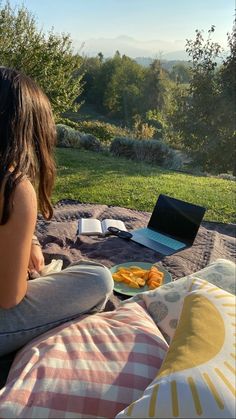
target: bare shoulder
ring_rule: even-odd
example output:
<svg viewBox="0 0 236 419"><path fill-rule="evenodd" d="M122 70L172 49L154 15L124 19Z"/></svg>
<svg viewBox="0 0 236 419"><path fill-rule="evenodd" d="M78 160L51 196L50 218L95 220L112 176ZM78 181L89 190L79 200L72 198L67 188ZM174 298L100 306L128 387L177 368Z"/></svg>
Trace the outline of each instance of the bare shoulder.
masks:
<svg viewBox="0 0 236 419"><path fill-rule="evenodd" d="M31 183L28 179L23 179L16 187L13 198L13 213L23 213L24 216L31 214L37 213L37 200L36 193Z"/></svg>

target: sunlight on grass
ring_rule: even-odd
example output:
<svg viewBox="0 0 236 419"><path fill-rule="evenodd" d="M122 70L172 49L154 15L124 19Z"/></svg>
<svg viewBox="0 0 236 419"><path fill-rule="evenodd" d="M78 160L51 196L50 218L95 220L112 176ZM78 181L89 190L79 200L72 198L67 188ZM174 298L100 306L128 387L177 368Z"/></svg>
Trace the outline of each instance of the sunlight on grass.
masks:
<svg viewBox="0 0 236 419"><path fill-rule="evenodd" d="M148 165L119 158L115 158L99 153L95 153L83 150L67 149L57 149L56 154L58 168L56 185L53 197L53 204L62 199L71 199L86 203L96 203L122 207L151 212L159 194L161 193L207 207L207 211L204 219L226 223L235 222L235 182L228 180L211 177L195 176L166 170Z"/></svg>

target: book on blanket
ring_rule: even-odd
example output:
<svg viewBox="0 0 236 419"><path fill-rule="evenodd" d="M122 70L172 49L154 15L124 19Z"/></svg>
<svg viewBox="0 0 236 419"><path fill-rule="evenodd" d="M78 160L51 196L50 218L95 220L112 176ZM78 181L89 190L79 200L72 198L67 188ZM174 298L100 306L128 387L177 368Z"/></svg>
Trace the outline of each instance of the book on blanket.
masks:
<svg viewBox="0 0 236 419"><path fill-rule="evenodd" d="M119 220L111 219L105 219L102 221L99 220L94 218L81 218L78 223L78 234L81 235L86 235L91 236L89 235L102 236L109 235L108 227L115 227L121 230L127 231L126 227L123 221Z"/></svg>

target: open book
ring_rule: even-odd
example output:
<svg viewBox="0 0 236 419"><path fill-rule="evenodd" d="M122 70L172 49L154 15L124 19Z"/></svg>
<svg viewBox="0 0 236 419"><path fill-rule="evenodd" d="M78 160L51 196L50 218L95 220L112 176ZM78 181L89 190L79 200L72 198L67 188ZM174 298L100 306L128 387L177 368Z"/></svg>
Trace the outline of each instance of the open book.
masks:
<svg viewBox="0 0 236 419"><path fill-rule="evenodd" d="M123 230L127 231L126 227L123 221L119 220L109 219L105 219L102 221L99 220L94 218L82 218L79 220L78 227L78 234L81 235L100 235L102 236L110 234L109 230L108 232L108 227L115 227L119 229L119 230Z"/></svg>

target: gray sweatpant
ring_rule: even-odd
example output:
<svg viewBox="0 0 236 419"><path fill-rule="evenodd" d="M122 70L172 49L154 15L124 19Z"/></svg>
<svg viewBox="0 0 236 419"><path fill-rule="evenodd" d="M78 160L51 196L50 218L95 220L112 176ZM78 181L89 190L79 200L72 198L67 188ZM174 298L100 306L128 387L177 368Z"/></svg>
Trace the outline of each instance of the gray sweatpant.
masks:
<svg viewBox="0 0 236 419"><path fill-rule="evenodd" d="M16 306L9 309L0 309L0 356L4 355L18 349L39 335L60 324L70 320L82 314L100 311L104 308L107 301L113 290L113 280L110 271L104 266L98 263L89 261L82 260L72 264L65 269L58 273L28 281L28 288L25 298Z"/></svg>

